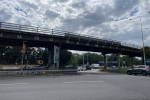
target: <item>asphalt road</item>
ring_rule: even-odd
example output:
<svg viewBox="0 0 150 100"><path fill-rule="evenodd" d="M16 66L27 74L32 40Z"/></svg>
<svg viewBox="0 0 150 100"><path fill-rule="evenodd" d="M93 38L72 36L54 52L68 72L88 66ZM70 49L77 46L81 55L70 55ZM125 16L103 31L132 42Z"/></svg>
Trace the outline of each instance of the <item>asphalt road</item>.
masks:
<svg viewBox="0 0 150 100"><path fill-rule="evenodd" d="M144 76L138 75L136 76L132 75L109 73L103 72L99 72L95 71L97 74L86 73L85 75L62 76L49 76L29 77L20 77L4 78L0 78L0 100L150 100L150 93L149 95L150 87L150 77L148 76Z"/></svg>

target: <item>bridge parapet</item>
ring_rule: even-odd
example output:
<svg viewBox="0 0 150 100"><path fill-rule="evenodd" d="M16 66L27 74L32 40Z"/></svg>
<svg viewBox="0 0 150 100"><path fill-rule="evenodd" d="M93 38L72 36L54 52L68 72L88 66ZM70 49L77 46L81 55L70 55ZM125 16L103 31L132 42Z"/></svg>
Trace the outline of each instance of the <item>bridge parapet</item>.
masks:
<svg viewBox="0 0 150 100"><path fill-rule="evenodd" d="M99 44L97 43L103 44L117 46L122 46L131 48L140 49L143 47L133 44L124 42L108 39L103 38L99 37L97 37L81 34L70 32L59 30L45 28L32 26L24 25L9 23L4 22L0 22L0 30L11 30L19 33L19 34L23 33L27 33L27 34L29 33L37 35L43 35L47 36L52 37L58 36L66 38L69 40L70 39L74 39L80 41L93 42Z"/></svg>

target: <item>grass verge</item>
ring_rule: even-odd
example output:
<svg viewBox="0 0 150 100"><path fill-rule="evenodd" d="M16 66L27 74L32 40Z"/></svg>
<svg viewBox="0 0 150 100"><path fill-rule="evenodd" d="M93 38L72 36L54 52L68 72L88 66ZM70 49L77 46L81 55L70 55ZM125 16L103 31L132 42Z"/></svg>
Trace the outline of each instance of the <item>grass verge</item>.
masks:
<svg viewBox="0 0 150 100"><path fill-rule="evenodd" d="M109 72L120 73L126 74L127 69L131 69L131 67L120 67L120 69L113 69L109 68L105 69L100 69L99 71L105 72Z"/></svg>

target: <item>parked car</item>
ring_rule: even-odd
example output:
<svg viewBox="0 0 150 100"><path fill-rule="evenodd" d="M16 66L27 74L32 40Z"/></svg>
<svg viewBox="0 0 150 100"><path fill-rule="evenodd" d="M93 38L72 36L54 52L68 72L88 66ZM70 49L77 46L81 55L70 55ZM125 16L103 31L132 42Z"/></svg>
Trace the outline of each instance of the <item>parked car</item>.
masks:
<svg viewBox="0 0 150 100"><path fill-rule="evenodd" d="M24 67L23 70L33 70L33 67Z"/></svg>
<svg viewBox="0 0 150 100"><path fill-rule="evenodd" d="M149 66L141 65L137 65L139 66L134 66L134 68L133 69L129 69L127 70L127 74L130 75L135 74L133 75L142 74L143 76L147 76L147 74L150 75L150 67Z"/></svg>
<svg viewBox="0 0 150 100"><path fill-rule="evenodd" d="M91 70L91 67L90 66L86 66L86 70Z"/></svg>
<svg viewBox="0 0 150 100"><path fill-rule="evenodd" d="M35 66L34 65L33 70L42 70L43 68L43 66Z"/></svg>
<svg viewBox="0 0 150 100"><path fill-rule="evenodd" d="M86 71L86 68L81 66L76 69L79 71Z"/></svg>

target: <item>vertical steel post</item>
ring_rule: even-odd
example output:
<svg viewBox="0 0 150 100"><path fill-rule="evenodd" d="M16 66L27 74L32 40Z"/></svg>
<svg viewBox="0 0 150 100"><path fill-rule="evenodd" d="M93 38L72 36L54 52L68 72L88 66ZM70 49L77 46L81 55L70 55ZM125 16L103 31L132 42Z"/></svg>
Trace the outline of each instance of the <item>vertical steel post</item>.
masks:
<svg viewBox="0 0 150 100"><path fill-rule="evenodd" d="M52 38L53 36L53 28L52 30Z"/></svg>
<svg viewBox="0 0 150 100"><path fill-rule="evenodd" d="M143 49L144 60L144 64L146 67L146 62L145 59L146 61L145 57L145 53L144 46L143 35L142 26L141 17L140 17L141 29L142 37Z"/></svg>
<svg viewBox="0 0 150 100"><path fill-rule="evenodd" d="M19 38L20 36L21 24L19 27Z"/></svg>
<svg viewBox="0 0 150 100"><path fill-rule="evenodd" d="M37 36L38 34L38 26L37 28Z"/></svg>

